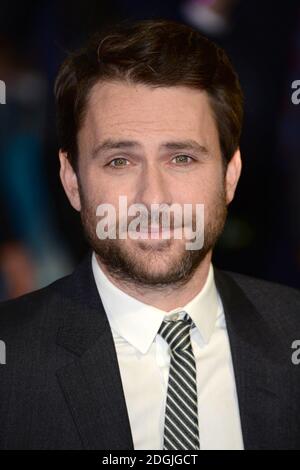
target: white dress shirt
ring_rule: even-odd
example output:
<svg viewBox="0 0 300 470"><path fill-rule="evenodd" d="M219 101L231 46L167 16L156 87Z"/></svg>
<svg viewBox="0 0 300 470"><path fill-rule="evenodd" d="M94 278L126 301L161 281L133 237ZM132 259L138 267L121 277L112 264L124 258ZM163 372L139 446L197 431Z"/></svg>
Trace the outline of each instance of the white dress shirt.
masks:
<svg viewBox="0 0 300 470"><path fill-rule="evenodd" d="M237 396L230 349L222 304L214 280L213 266L211 263L205 284L199 293L187 304L167 312L140 301L121 290L106 277L93 252L92 267L96 283L113 335L135 450L163 450L164 417L166 401L170 356L167 342L157 333L164 317L176 319L183 316L185 311L191 317L196 327L191 330L191 342L196 361L200 444L201 450L216 450L243 449L243 444Z"/></svg>

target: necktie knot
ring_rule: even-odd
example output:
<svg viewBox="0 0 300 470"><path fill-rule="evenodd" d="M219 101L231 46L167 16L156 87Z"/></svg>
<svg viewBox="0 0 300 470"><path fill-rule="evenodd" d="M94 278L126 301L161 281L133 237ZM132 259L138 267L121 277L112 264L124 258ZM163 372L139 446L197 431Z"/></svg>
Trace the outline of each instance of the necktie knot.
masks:
<svg viewBox="0 0 300 470"><path fill-rule="evenodd" d="M186 313L184 317L185 318L174 321L163 320L163 321L158 332L166 341L169 345L171 351L185 350L191 347L190 330L193 325L192 319Z"/></svg>

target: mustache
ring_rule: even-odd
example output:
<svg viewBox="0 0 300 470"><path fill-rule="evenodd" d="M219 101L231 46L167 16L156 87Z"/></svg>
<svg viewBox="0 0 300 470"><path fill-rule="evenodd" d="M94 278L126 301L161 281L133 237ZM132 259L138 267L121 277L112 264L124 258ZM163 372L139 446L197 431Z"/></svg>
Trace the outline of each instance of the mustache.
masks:
<svg viewBox="0 0 300 470"><path fill-rule="evenodd" d="M152 217L146 216L130 216L126 218L116 220L117 225L123 224L123 226L129 226L131 222L138 218L139 225L145 227L165 228L169 228L174 230L178 228L182 228L190 223L186 224L184 219L179 222L174 216L165 215L163 214L157 214ZM194 224L196 220L196 216L193 214L190 222Z"/></svg>

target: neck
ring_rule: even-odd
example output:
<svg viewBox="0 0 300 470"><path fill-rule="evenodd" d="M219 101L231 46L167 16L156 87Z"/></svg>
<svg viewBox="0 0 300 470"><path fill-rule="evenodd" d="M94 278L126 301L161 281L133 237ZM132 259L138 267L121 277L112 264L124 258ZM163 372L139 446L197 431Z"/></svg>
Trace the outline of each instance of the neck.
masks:
<svg viewBox="0 0 300 470"><path fill-rule="evenodd" d="M134 283L129 283L113 276L108 270L106 266L100 261L96 254L96 258L99 265L102 270L111 282L124 292L142 302L163 310L167 312L176 308L185 306L190 301L202 290L207 278L212 255L210 250L195 271L189 281L183 285L179 286L174 284L163 289L157 289L152 286L148 288L138 286Z"/></svg>

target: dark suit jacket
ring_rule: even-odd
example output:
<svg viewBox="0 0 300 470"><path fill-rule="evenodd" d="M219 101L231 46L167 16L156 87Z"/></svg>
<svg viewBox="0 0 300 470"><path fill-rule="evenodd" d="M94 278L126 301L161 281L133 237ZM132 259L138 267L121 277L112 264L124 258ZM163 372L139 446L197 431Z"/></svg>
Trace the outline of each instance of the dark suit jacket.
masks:
<svg viewBox="0 0 300 470"><path fill-rule="evenodd" d="M30 294L0 304L0 339L6 342L6 364L0 366L0 449L91 449L116 450L133 449L132 437L112 333L94 281L89 253L72 274ZM246 449L300 449L300 365L293 365L291 344L296 339L300 339L300 292L290 288L215 268L215 281L223 302L233 361L239 404L244 445Z"/></svg>

